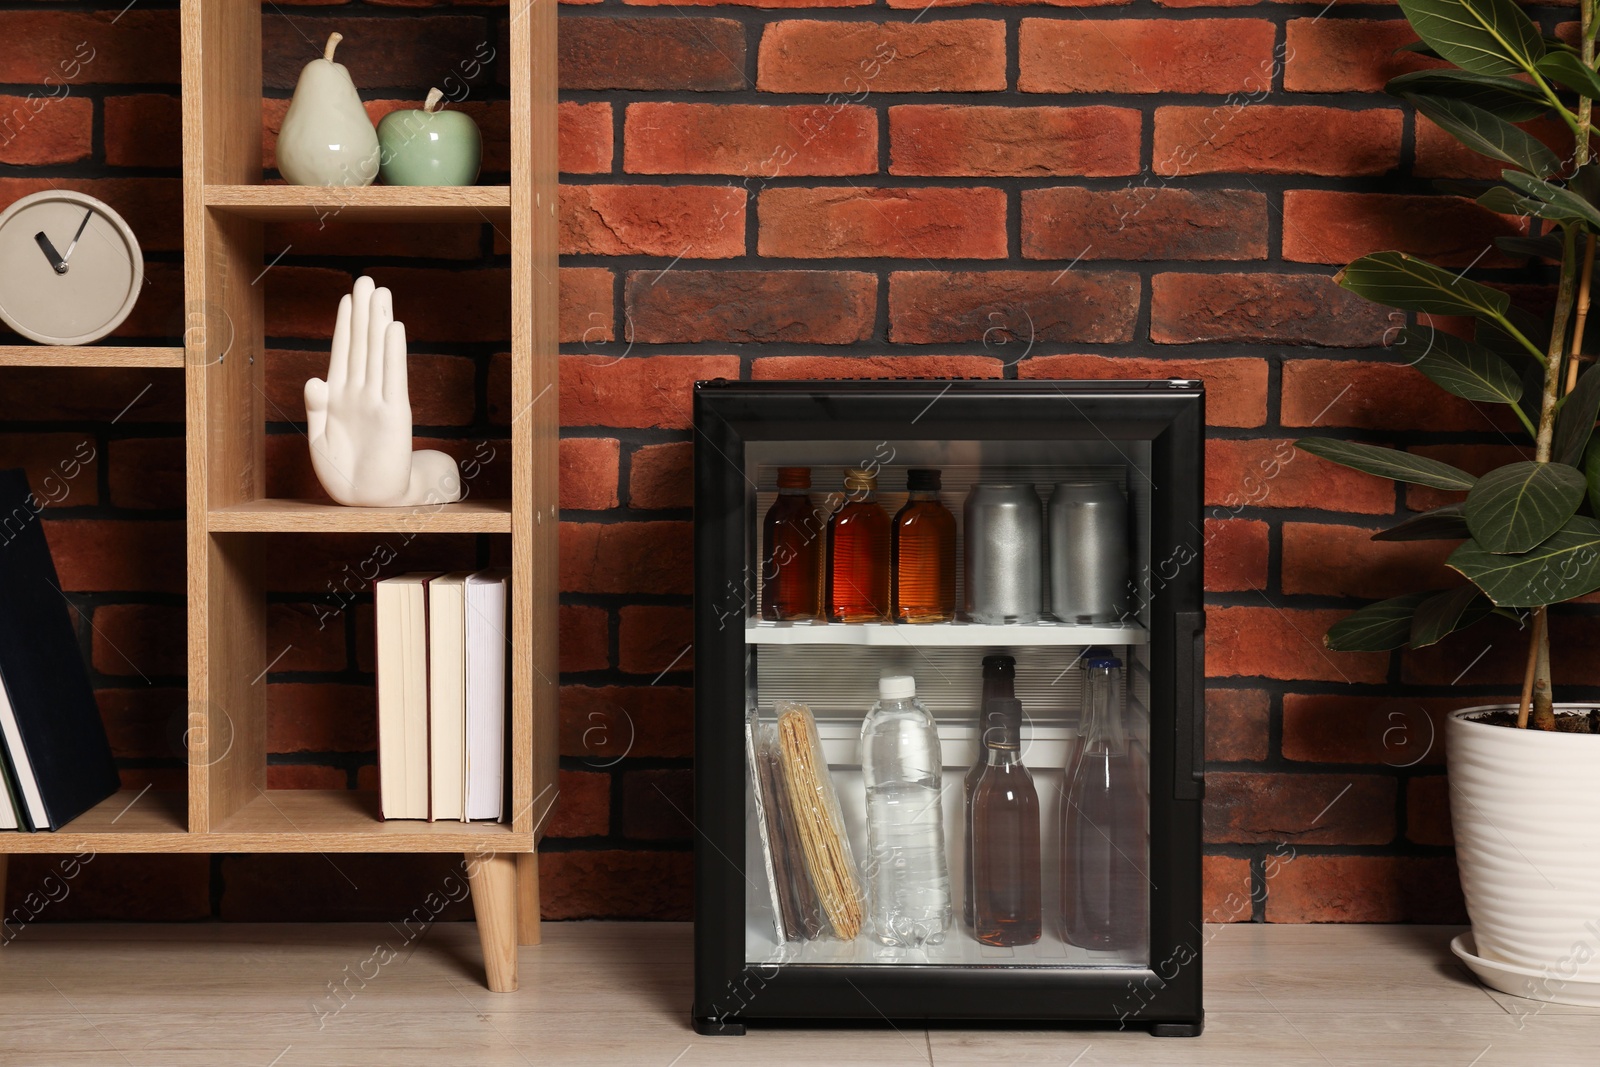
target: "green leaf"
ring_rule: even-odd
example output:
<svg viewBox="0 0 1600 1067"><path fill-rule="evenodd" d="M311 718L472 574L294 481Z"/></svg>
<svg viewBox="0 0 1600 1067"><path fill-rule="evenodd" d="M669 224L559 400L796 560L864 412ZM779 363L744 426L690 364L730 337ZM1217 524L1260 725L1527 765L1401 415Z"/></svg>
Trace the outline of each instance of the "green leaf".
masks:
<svg viewBox="0 0 1600 1067"><path fill-rule="evenodd" d="M1540 258L1557 262L1561 261L1564 255L1564 244L1560 237L1552 234L1530 237L1501 235L1493 238L1497 247L1510 254Z"/></svg>
<svg viewBox="0 0 1600 1067"><path fill-rule="evenodd" d="M1494 186L1478 195L1475 199L1476 203L1487 210L1500 214L1521 217L1542 217L1548 206L1541 201L1521 194L1505 186Z"/></svg>
<svg viewBox="0 0 1600 1067"><path fill-rule="evenodd" d="M1492 113L1465 100L1409 93L1403 95L1417 110L1469 148L1485 156L1512 164L1540 178L1561 170L1561 162L1554 152L1531 135Z"/></svg>
<svg viewBox="0 0 1600 1067"><path fill-rule="evenodd" d="M1409 647L1418 648L1434 644L1452 632L1472 625L1493 613L1493 605L1474 585L1466 585L1428 598L1415 611L1409 636Z"/></svg>
<svg viewBox="0 0 1600 1067"><path fill-rule="evenodd" d="M1523 396L1523 386L1515 370L1498 355L1483 347L1429 327L1408 325L1399 334L1401 353L1415 367L1446 392L1476 402L1514 404Z"/></svg>
<svg viewBox="0 0 1600 1067"><path fill-rule="evenodd" d="M1324 637L1324 644L1333 651L1384 651L1404 646L1409 638L1415 609L1431 594L1418 593L1385 600L1357 610L1329 628Z"/></svg>
<svg viewBox="0 0 1600 1067"><path fill-rule="evenodd" d="M1584 463L1590 509L1600 515L1600 438L1592 438L1585 454Z"/></svg>
<svg viewBox="0 0 1600 1067"><path fill-rule="evenodd" d="M1600 204L1600 162L1589 162L1580 168L1566 183L1566 187L1570 192L1591 204Z"/></svg>
<svg viewBox="0 0 1600 1067"><path fill-rule="evenodd" d="M1541 217L1557 221L1580 221L1594 231L1600 231L1600 210L1588 201L1570 190L1553 185L1530 175L1513 170L1506 170L1501 172L1504 180L1530 197L1542 201L1546 206L1535 213Z"/></svg>
<svg viewBox="0 0 1600 1067"><path fill-rule="evenodd" d="M1536 67L1540 73L1590 99L1600 98L1600 77L1578 57L1566 52L1552 52L1538 61Z"/></svg>
<svg viewBox="0 0 1600 1067"><path fill-rule="evenodd" d="M1541 386L1544 363L1543 352L1547 351L1550 329L1548 318L1536 316L1522 308L1510 305L1504 313L1505 318L1532 344L1536 346L1541 354L1538 358L1508 333L1496 320L1479 318L1474 329L1474 338L1477 343L1501 355L1528 361L1523 365L1537 369ZM1524 395L1537 394L1538 386L1531 390L1525 389Z"/></svg>
<svg viewBox="0 0 1600 1067"><path fill-rule="evenodd" d="M1403 310L1443 314L1466 314L1491 317L1504 313L1511 303L1506 294L1401 252L1387 251L1363 256L1340 271L1335 277L1337 284L1370 300Z"/></svg>
<svg viewBox="0 0 1600 1067"><path fill-rule="evenodd" d="M1472 476L1448 464L1422 456L1389 448L1329 438L1305 438L1296 442L1296 447L1309 453L1353 469L1386 478L1447 490L1470 490L1477 482Z"/></svg>
<svg viewBox="0 0 1600 1067"><path fill-rule="evenodd" d="M1531 550L1559 529L1572 517L1583 500L1586 484L1582 474L1567 464L1523 461L1506 465L1481 477L1466 497L1464 513L1473 540L1486 551L1498 554L1517 554Z"/></svg>
<svg viewBox="0 0 1600 1067"><path fill-rule="evenodd" d="M1508 75L1522 73L1545 55L1546 46L1540 29L1513 0L1399 0L1399 4L1416 34L1442 58L1468 71L1491 75Z"/></svg>
<svg viewBox="0 0 1600 1067"><path fill-rule="evenodd" d="M1582 461L1589 443L1596 419L1600 414L1600 365L1594 365L1582 374L1573 390L1564 398L1556 419L1551 456L1556 462L1576 466Z"/></svg>
<svg viewBox="0 0 1600 1067"><path fill-rule="evenodd" d="M1600 588L1600 522L1585 516L1572 516L1560 530L1528 552L1514 555L1491 553L1471 539L1456 549L1446 563L1475 583L1497 606L1514 608L1542 606L1572 599Z"/></svg>
<svg viewBox="0 0 1600 1067"><path fill-rule="evenodd" d="M1386 83L1385 91L1393 95L1419 94L1435 97L1451 97L1478 106L1509 122L1520 122L1535 118L1550 110L1551 105L1537 87L1514 78L1478 74L1460 70L1423 70L1400 75Z"/></svg>
<svg viewBox="0 0 1600 1067"><path fill-rule="evenodd" d="M1404 520L1395 526L1374 534L1371 539L1375 541L1460 540L1467 539L1471 535L1464 516L1464 505L1457 503L1439 507Z"/></svg>

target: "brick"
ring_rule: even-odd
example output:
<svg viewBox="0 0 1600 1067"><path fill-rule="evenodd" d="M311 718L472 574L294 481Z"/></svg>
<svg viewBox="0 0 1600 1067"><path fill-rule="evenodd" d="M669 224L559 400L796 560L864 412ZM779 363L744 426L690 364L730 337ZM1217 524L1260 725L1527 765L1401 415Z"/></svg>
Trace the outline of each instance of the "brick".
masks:
<svg viewBox="0 0 1600 1067"><path fill-rule="evenodd" d="M1408 840L1421 845L1454 846L1454 841L1450 813L1450 805L1448 781L1443 775L1412 778L1407 784L1406 799L1406 836Z"/></svg>
<svg viewBox="0 0 1600 1067"><path fill-rule="evenodd" d="M96 519L72 521L44 521L44 530L64 592L181 592L184 586L184 535L182 522Z"/></svg>
<svg viewBox="0 0 1600 1067"><path fill-rule="evenodd" d="M348 788L348 774L343 768L311 764L269 764L266 770L267 789L296 789L341 790Z"/></svg>
<svg viewBox="0 0 1600 1067"><path fill-rule="evenodd" d="M643 840L689 840L693 835L693 771L686 769L653 769L627 772L623 777L623 833L627 838Z"/></svg>
<svg viewBox="0 0 1600 1067"><path fill-rule="evenodd" d="M609 617L606 609L593 606L564 604L559 606L558 617L560 669L563 674L606 669L609 665Z"/></svg>
<svg viewBox="0 0 1600 1067"><path fill-rule="evenodd" d="M727 6L765 8L807 8L830 7L853 7L870 5L873 0L688 0L684 3L679 3L674 0L624 0L625 3L634 6L655 6L670 5L676 7L699 6Z"/></svg>
<svg viewBox="0 0 1600 1067"><path fill-rule="evenodd" d="M1446 445L1417 445L1407 450L1450 464L1478 478L1505 464L1532 459L1534 454L1531 446L1471 444L1450 444ZM1411 485L1405 486L1405 506L1412 511L1421 512L1449 504L1462 502L1467 494Z"/></svg>
<svg viewBox="0 0 1600 1067"><path fill-rule="evenodd" d="M561 255L649 255L690 259L738 257L744 255L746 199L743 189L729 186L587 186L563 185L560 194L559 239Z"/></svg>
<svg viewBox="0 0 1600 1067"><path fill-rule="evenodd" d="M267 605L267 632L268 660L274 674L282 672L331 672L344 670L349 663L343 624L324 617L320 604L272 602Z"/></svg>
<svg viewBox="0 0 1600 1067"><path fill-rule="evenodd" d="M658 675L669 670L679 672L692 670L694 661L693 648L693 613L692 608L660 605L628 605L619 610L619 668L626 673Z"/></svg>
<svg viewBox="0 0 1600 1067"><path fill-rule="evenodd" d="M129 679L130 688L96 688L95 696L114 756L121 759L186 761L187 703L185 690L181 687L152 686L141 680ZM123 771L123 789L129 788L128 771Z"/></svg>
<svg viewBox="0 0 1600 1067"><path fill-rule="evenodd" d="M1008 107L934 104L890 107L890 173L902 175L970 176L988 177L1065 175L1095 177L1136 174L1139 169L1140 113L1132 109L1107 107Z"/></svg>
<svg viewBox="0 0 1600 1067"><path fill-rule="evenodd" d="M354 83L367 93L383 88L409 89L422 85L479 85L487 81L487 67L496 50L490 39L487 20L476 16L448 15L414 15L403 18L360 18L341 13L336 26L346 38L337 51L337 61L347 67ZM262 21L262 82L267 89L294 90L306 62L321 57L325 36L318 31L308 40L300 20L269 18Z"/></svg>
<svg viewBox="0 0 1600 1067"><path fill-rule="evenodd" d="M686 508L693 505L693 444L689 442L675 442L666 444L640 446L629 458L628 503L631 508L648 510L657 509Z"/></svg>
<svg viewBox="0 0 1600 1067"><path fill-rule="evenodd" d="M1024 18L1019 26L1019 91L1035 93L1111 92L1132 93L1227 93L1235 91L1259 92L1271 87L1275 25L1261 19L1199 19L1182 21L1149 19L1104 20Z"/></svg>
<svg viewBox="0 0 1600 1067"><path fill-rule="evenodd" d="M928 344L982 341L993 349L1015 342L1026 348L1033 342L1071 342L1110 343L1131 341L1139 304L1138 276L1123 272L1071 271L905 271L889 275L889 339L897 343Z"/></svg>
<svg viewBox="0 0 1600 1067"><path fill-rule="evenodd" d="M957 91L996 91L1006 89L1005 54L1006 28L1001 20L955 19L922 22L904 21L886 23L791 20L772 22L764 28L759 46L757 88L766 92L803 93L877 93Z"/></svg>
<svg viewBox="0 0 1600 1067"><path fill-rule="evenodd" d="M560 504L561 510L606 510L617 506L620 452L620 442L612 438L569 438L561 439L559 448Z"/></svg>
<svg viewBox="0 0 1600 1067"><path fill-rule="evenodd" d="M877 275L852 271L670 271L630 271L625 282L625 309L632 331L630 340L645 343L727 342L736 343L805 342L824 344L850 344L871 338L876 318Z"/></svg>
<svg viewBox="0 0 1600 1067"><path fill-rule="evenodd" d="M923 10L930 8L962 7L978 4L994 4L998 6L1102 7L1125 4L1128 0L887 0L890 8Z"/></svg>
<svg viewBox="0 0 1600 1067"><path fill-rule="evenodd" d="M1283 697L1281 754L1288 760L1313 763L1378 764L1399 768L1442 765L1445 757L1445 716L1451 711L1481 703L1482 697L1402 697L1288 693Z"/></svg>
<svg viewBox="0 0 1600 1067"><path fill-rule="evenodd" d="M1249 922L1253 916L1250 863L1247 859L1216 855L1206 855L1202 859L1204 923Z"/></svg>
<svg viewBox="0 0 1600 1067"><path fill-rule="evenodd" d="M186 493L185 468L185 444L181 438L135 438L111 441L109 445L109 487L111 504L118 507L148 509L173 509L185 507Z"/></svg>
<svg viewBox="0 0 1600 1067"><path fill-rule="evenodd" d="M1415 118L1415 135L1414 154L1411 172L1415 177L1498 180L1506 164L1479 154L1466 146L1419 113ZM1556 119L1541 119L1516 125L1551 147L1559 157L1565 158L1571 153L1572 141L1570 131Z"/></svg>
<svg viewBox="0 0 1600 1067"><path fill-rule="evenodd" d="M1503 406L1472 403L1444 392L1411 367L1398 364L1351 361L1295 359L1283 364L1281 420L1285 426L1346 427L1383 430L1409 430L1420 425L1436 431L1487 431L1515 429L1515 420Z"/></svg>
<svg viewBox="0 0 1600 1067"><path fill-rule="evenodd" d="M539 855L542 917L546 920L619 918L686 921L693 917L692 855L687 852L610 850L606 851L543 852Z"/></svg>
<svg viewBox="0 0 1600 1067"><path fill-rule="evenodd" d="M1399 109L1379 108L1354 111L1324 107L1263 105L1239 102L1213 107L1187 106L1158 107L1155 113L1153 155L1155 174L1166 179L1201 173L1249 173L1342 176L1385 174L1399 166L1403 119Z"/></svg>
<svg viewBox="0 0 1600 1067"><path fill-rule="evenodd" d="M236 855L221 857L219 917L228 922L262 922L358 921L391 923L374 934L373 944L353 950L341 969L333 969L309 995L313 1008L326 996L331 1009L339 1002L326 983L345 983L343 996L359 995L364 982L381 981L373 975L390 977L423 935L422 926L432 921L471 920L472 913L462 854L404 855L373 853L341 853L336 855L294 854ZM379 971L382 946L395 957L387 967Z"/></svg>
<svg viewBox="0 0 1600 1067"><path fill-rule="evenodd" d="M1253 358L1186 359L1107 357L1095 355L1061 355L1057 356L1034 356L1017 363L1018 378L1103 379L1162 379L1175 377L1201 379L1206 387L1207 423L1214 426L1253 427L1265 424L1268 375L1266 360Z"/></svg>
<svg viewBox="0 0 1600 1067"><path fill-rule="evenodd" d="M1396 783L1394 778L1366 775L1208 772L1204 812L1204 839L1213 843L1268 843L1291 841L1297 844L1388 844L1395 836Z"/></svg>
<svg viewBox="0 0 1600 1067"><path fill-rule="evenodd" d="M692 593L691 525L683 521L643 521L605 524L562 522L560 537L560 587L562 591L593 593Z"/></svg>
<svg viewBox="0 0 1600 1067"><path fill-rule="evenodd" d="M1294 274L1197 274L1163 273L1151 278L1151 340L1159 344L1214 343L1316 345L1365 348L1380 343L1388 326L1387 309L1337 287L1329 276Z"/></svg>
<svg viewBox="0 0 1600 1067"><path fill-rule="evenodd" d="M376 694L373 686L314 683L278 683L267 685L266 751L274 753L312 752L370 752L376 748Z"/></svg>
<svg viewBox="0 0 1600 1067"><path fill-rule="evenodd" d="M77 178L9 177L0 179L0 204L8 205L35 192L69 190L85 193L103 201L124 217L136 236L144 253L182 251L182 192L180 179L147 177L125 178ZM142 336L159 335L166 331L157 328ZM150 298L148 290L141 298L140 305Z"/></svg>
<svg viewBox="0 0 1600 1067"><path fill-rule="evenodd" d="M1396 52L1400 47L1418 40L1405 19L1371 20L1336 18L1300 18L1287 21L1283 87L1290 92L1380 92L1389 79L1410 71L1443 66L1442 62L1410 52Z"/></svg>
<svg viewBox="0 0 1600 1067"><path fill-rule="evenodd" d="M111 166L177 168L182 166L181 135L181 105L179 97L159 94L142 94L127 96L109 96L104 99L104 150L106 163Z"/></svg>
<svg viewBox="0 0 1600 1067"><path fill-rule="evenodd" d="M100 461L99 448L93 436L82 432L40 433L0 433L0 468L23 468L36 503L44 507L85 507L99 503L98 477ZM10 387L10 368L6 369L5 386Z"/></svg>
<svg viewBox="0 0 1600 1067"><path fill-rule="evenodd" d="M63 854L17 855L9 857L9 877L5 895L8 917L23 907L31 894L45 899L37 914L37 922L115 921L120 922L178 922L211 919L209 861L206 855L150 855L80 852L74 855L64 848ZM25 943L30 934L24 925L14 943ZM33 914L34 908L25 908L23 915Z"/></svg>
<svg viewBox="0 0 1600 1067"><path fill-rule="evenodd" d="M599 687L563 685L560 698L560 751L563 756L579 758L592 767L605 768L626 757L688 757L693 751L693 690L676 686L615 686Z"/></svg>
<svg viewBox="0 0 1600 1067"><path fill-rule="evenodd" d="M698 380L740 377L737 356L663 356L615 358L577 355L560 358L560 405L562 426L655 427L686 429L692 424L692 384Z"/></svg>
<svg viewBox="0 0 1600 1067"><path fill-rule="evenodd" d="M1230 518L1244 507L1291 508L1305 507L1370 514L1388 514L1393 508L1394 492L1392 483L1327 461L1295 448L1290 440L1211 440L1206 442L1205 496L1209 518Z"/></svg>
<svg viewBox="0 0 1600 1067"><path fill-rule="evenodd" d="M759 358L752 365L751 380L877 379L909 377L924 378L999 378L1004 374L1001 360L979 356L928 356L899 354L867 357L808 357L804 356Z"/></svg>
<svg viewBox="0 0 1600 1067"><path fill-rule="evenodd" d="M175 9L159 11L128 11L106 10L88 13L18 10L0 12L0 40L28 43L26 48L12 49L6 56L5 80L16 84L41 84L58 93L61 86L114 83L131 84L165 83L175 85L180 81L179 16Z"/></svg>
<svg viewBox="0 0 1600 1067"><path fill-rule="evenodd" d="M743 25L731 19L692 17L656 18L587 17L564 15L558 40L560 87L565 90L672 90L711 91L744 89L745 37Z"/></svg>
<svg viewBox="0 0 1600 1067"><path fill-rule="evenodd" d="M1462 924L1467 921L1454 860L1448 857L1360 856L1297 855L1276 868L1276 876L1269 880L1266 917L1269 922L1296 923L1321 922L1408 922Z"/></svg>
<svg viewBox="0 0 1600 1067"><path fill-rule="evenodd" d="M601 773L561 770L559 774L559 798L546 830L546 837L561 838L603 836L610 831L610 775Z"/></svg>
<svg viewBox="0 0 1600 1067"><path fill-rule="evenodd" d="M100 369L86 375L77 368L7 367L0 392L0 419L11 429L27 423L59 420L108 422L121 414L119 424L173 423L177 431L184 418L182 373L154 373L146 369Z"/></svg>
<svg viewBox="0 0 1600 1067"><path fill-rule="evenodd" d="M1004 190L989 188L784 188L768 188L759 193L759 255L769 257L820 258L879 257L931 259L965 258L998 259L1007 255L1005 227L1007 208Z"/></svg>
<svg viewBox="0 0 1600 1067"><path fill-rule="evenodd" d="M1267 758L1270 708L1268 694L1262 690L1207 688L1205 695L1205 757L1208 762L1260 761Z"/></svg>
<svg viewBox="0 0 1600 1067"><path fill-rule="evenodd" d="M1284 593L1358 597L1380 599L1401 594L1461 585L1459 576L1444 566L1444 560L1456 546L1450 541L1371 541L1371 528L1304 523L1284 523L1282 530L1281 588Z"/></svg>
<svg viewBox="0 0 1600 1067"><path fill-rule="evenodd" d="M1204 526L1205 534L1204 585L1207 592L1250 591L1265 589L1267 583L1270 534L1267 524L1259 520L1237 519L1207 519Z"/></svg>
<svg viewBox="0 0 1600 1067"><path fill-rule="evenodd" d="M604 268L576 267L561 267L558 273L559 307L559 342L566 343L600 344L614 339L613 306L613 272Z"/></svg>
<svg viewBox="0 0 1600 1067"><path fill-rule="evenodd" d="M179 605L112 604L99 607L93 612L92 662L94 669L100 673L119 676L183 676L186 670L185 609Z"/></svg>
<svg viewBox="0 0 1600 1067"><path fill-rule="evenodd" d="M465 357L427 354L410 345L407 358L407 374L414 426L466 426L474 420L476 410L474 361ZM304 422L304 385L311 377L326 378L330 358L327 349L269 349L264 353L266 409L268 420L274 422Z"/></svg>
<svg viewBox="0 0 1600 1067"><path fill-rule="evenodd" d="M778 177L871 174L878 169L878 120L876 111L863 106L821 104L786 106L648 102L628 104L624 136L624 170L637 174L718 174L741 175L767 180Z"/></svg>
<svg viewBox="0 0 1600 1067"><path fill-rule="evenodd" d="M605 173L612 169L614 136L611 104L607 103L586 103L563 101L558 106L558 156L560 172L566 174Z"/></svg>
<svg viewBox="0 0 1600 1067"><path fill-rule="evenodd" d="M1519 263L1522 258L1497 250L1494 237L1523 235L1527 229L1524 221L1492 214L1466 198L1430 195L1419 196L1339 192L1326 190L1291 190L1284 193L1283 258L1289 261L1342 265L1368 253L1396 249L1419 255L1441 266L1501 266Z"/></svg>
<svg viewBox="0 0 1600 1067"><path fill-rule="evenodd" d="M23 166L69 163L88 158L92 147L93 103L87 99L62 94L61 87L49 92L42 92L30 96L0 95L0 164Z"/></svg>
<svg viewBox="0 0 1600 1067"><path fill-rule="evenodd" d="M1340 610L1279 609L1269 606L1212 606L1207 608L1206 667L1212 677L1258 677L1288 680L1316 680L1352 683L1385 681L1389 655L1382 653L1336 653L1324 649L1321 638L1327 627L1348 613Z"/></svg>
<svg viewBox="0 0 1600 1067"><path fill-rule="evenodd" d="M1251 191L1222 190L1148 189L1094 190L1068 187L1022 191L1022 255L1028 259L1097 260L1232 260L1265 259L1267 254L1267 202L1264 194Z"/></svg>

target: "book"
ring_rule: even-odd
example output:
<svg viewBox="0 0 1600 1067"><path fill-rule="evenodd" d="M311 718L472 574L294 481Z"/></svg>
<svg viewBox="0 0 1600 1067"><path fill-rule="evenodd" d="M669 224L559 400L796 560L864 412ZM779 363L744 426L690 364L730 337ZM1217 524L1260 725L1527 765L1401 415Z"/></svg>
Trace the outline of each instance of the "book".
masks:
<svg viewBox="0 0 1600 1067"><path fill-rule="evenodd" d="M506 705L509 634L507 623L509 572L492 569L469 576L466 583L466 768L464 795L465 819L500 820L504 817Z"/></svg>
<svg viewBox="0 0 1600 1067"><path fill-rule="evenodd" d="M375 582L374 591L377 639L378 757L381 811L384 819L427 819L429 815L427 588L435 573L413 573Z"/></svg>
<svg viewBox="0 0 1600 1067"><path fill-rule="evenodd" d="M455 572L435 578L428 585L428 624L430 820L464 820L466 713L466 594L467 572Z"/></svg>
<svg viewBox="0 0 1600 1067"><path fill-rule="evenodd" d="M30 830L56 830L115 793L121 785L66 598L63 594L38 514L40 510L22 469L0 470L0 738L15 786L19 823Z"/></svg>

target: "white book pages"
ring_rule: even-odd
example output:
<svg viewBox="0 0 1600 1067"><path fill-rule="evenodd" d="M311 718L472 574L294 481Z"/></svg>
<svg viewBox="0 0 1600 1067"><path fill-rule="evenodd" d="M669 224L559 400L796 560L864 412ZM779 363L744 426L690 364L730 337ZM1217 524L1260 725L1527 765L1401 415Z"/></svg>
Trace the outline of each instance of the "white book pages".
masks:
<svg viewBox="0 0 1600 1067"><path fill-rule="evenodd" d="M504 817L505 741L507 724L506 671L509 650L508 605L509 574L499 569L471 575L466 582L467 679L466 774L464 806L467 820L500 820Z"/></svg>

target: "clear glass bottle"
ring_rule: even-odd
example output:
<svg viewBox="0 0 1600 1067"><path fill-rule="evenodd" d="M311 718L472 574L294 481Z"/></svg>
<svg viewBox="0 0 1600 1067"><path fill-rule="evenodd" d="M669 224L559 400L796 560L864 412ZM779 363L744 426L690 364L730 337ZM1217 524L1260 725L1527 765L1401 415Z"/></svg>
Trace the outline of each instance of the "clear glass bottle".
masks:
<svg viewBox="0 0 1600 1067"><path fill-rule="evenodd" d="M1061 826L1062 884L1061 916L1063 940L1082 948L1125 952L1144 959L1148 937L1148 881L1147 794L1143 763L1136 756L1125 731L1119 690L1122 663L1116 657L1100 656L1088 661L1085 681L1084 718L1079 754L1066 791Z"/></svg>
<svg viewBox="0 0 1600 1067"><path fill-rule="evenodd" d="M877 474L868 468L848 470L845 477L846 500L831 516L828 527L827 606L829 617L841 623L889 622L891 606L891 519L876 497Z"/></svg>
<svg viewBox="0 0 1600 1067"><path fill-rule="evenodd" d="M894 588L894 616L897 622L916 624L948 622L955 618L956 523L952 513L940 502L941 472L933 469L910 469L907 476L909 499L895 516L893 530Z"/></svg>
<svg viewBox="0 0 1600 1067"><path fill-rule="evenodd" d="M975 936L983 944L1007 947L1037 943L1042 932L1040 819L1038 797L1030 774L1020 759L1022 706L1016 699L997 699L987 703L984 742L986 764L972 795L971 810Z"/></svg>
<svg viewBox="0 0 1600 1067"><path fill-rule="evenodd" d="M978 713L975 717L977 742L975 758L963 781L964 866L962 883L963 895L963 920L970 929L974 924L974 898L971 812L973 791L987 764L987 758L983 738L986 727L985 711L992 700L1014 698L1015 659L1007 655L989 655L982 659L982 690Z"/></svg>
<svg viewBox="0 0 1600 1067"><path fill-rule="evenodd" d="M814 620L822 618L822 568L825 528L810 496L810 469L803 467L785 467L778 470L778 496L767 512L763 523L762 618L770 620Z"/></svg>
<svg viewBox="0 0 1600 1067"><path fill-rule="evenodd" d="M937 945L945 939L952 915L941 798L941 749L936 722L926 707L916 700L915 678L907 675L889 675L879 679L880 699L869 711L862 725L860 757L867 797L868 835L871 856L868 866L873 928L880 943L902 947Z"/></svg>

